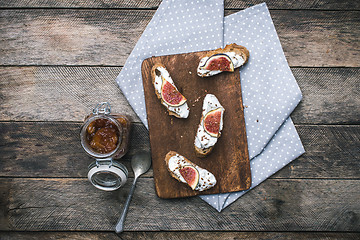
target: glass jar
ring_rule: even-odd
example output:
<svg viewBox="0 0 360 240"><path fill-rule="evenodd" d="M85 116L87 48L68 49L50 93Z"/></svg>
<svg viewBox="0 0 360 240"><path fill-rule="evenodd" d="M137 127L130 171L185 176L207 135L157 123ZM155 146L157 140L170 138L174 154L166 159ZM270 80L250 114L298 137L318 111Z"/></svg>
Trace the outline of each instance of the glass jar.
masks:
<svg viewBox="0 0 360 240"><path fill-rule="evenodd" d="M117 189L124 185L127 180L128 174L127 168L121 163L115 160L121 158L127 153L128 149L130 129L131 125L129 120L126 116L118 114L111 114L111 107L109 103L105 102L99 104L93 109L93 113L86 117L84 123L81 128L80 133L81 144L86 153L96 160L89 165L88 180L96 187L103 190L110 191Z"/></svg>

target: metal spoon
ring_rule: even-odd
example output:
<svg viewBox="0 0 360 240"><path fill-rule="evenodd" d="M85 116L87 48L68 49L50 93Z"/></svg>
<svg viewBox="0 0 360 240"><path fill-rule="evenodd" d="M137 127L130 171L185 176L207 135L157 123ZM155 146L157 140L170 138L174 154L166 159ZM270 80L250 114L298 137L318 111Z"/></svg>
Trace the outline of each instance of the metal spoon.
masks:
<svg viewBox="0 0 360 240"><path fill-rule="evenodd" d="M151 157L149 152L142 151L137 153L133 156L131 160L131 164L135 177L131 188L127 199L123 210L120 218L117 224L116 223L115 232L119 233L123 232L123 228L125 219L129 206L132 196L134 192L136 183L139 176L148 171L151 165Z"/></svg>

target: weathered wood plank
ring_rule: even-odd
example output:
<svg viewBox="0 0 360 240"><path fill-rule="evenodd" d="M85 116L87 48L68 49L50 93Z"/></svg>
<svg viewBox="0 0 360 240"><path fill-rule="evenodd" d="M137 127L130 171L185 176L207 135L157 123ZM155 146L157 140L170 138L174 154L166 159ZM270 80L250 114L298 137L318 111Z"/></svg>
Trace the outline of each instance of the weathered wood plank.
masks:
<svg viewBox="0 0 360 240"><path fill-rule="evenodd" d="M295 9L328 10L346 10L344 9L353 10L360 8L360 2L351 1L323 0L316 0L300 1L292 0L288 1L276 0L274 1L266 1L267 6L271 9ZM225 8L238 9L246 8L256 4L259 4L265 1L261 0L239 1L237 0L225 0L224 2Z"/></svg>
<svg viewBox="0 0 360 240"><path fill-rule="evenodd" d="M83 121L84 117L91 113L92 109L100 102L107 101L111 103L112 111L129 115L133 121L140 122L140 121L121 92L115 80L121 69L116 67L112 68L64 67L13 67L8 68L0 68L0 96L2 100L1 108L0 112L1 120L34 121Z"/></svg>
<svg viewBox="0 0 360 240"><path fill-rule="evenodd" d="M303 95L303 98L299 105L291 115L294 122L298 124L302 123L307 124L360 124L360 68L292 68L292 72L297 80Z"/></svg>
<svg viewBox="0 0 360 240"><path fill-rule="evenodd" d="M0 65L98 65L119 66L124 65L126 59L146 26L154 14L154 10L85 10L63 9L38 9L22 10L0 10L0 33L2 37ZM298 11L272 10L271 14L286 56L291 66L327 66L332 67L337 66L360 67L359 41L360 33L360 17L357 11ZM227 15L235 11L226 11Z"/></svg>
<svg viewBox="0 0 360 240"><path fill-rule="evenodd" d="M44 0L35 0L31 1L17 0L13 0L11 1L1 1L0 8L92 8L105 9L112 8L110 9L119 8L123 9L130 8L130 9L137 8L141 9L143 8L147 9L151 8L153 9L157 8L160 4L162 0L138 0L134 1L124 0L104 0L100 1L94 0L85 0L87 1L79 0L64 0L60 1Z"/></svg>
<svg viewBox="0 0 360 240"><path fill-rule="evenodd" d="M2 43L0 49L1 54L0 65L57 65L108 65L117 66L124 65L126 59L143 31L152 17L155 11L121 10L116 11L110 10L83 10L51 9L47 10L41 9L35 9L31 10L4 10L0 11L0 34L2 37Z"/></svg>
<svg viewBox="0 0 360 240"><path fill-rule="evenodd" d="M355 232L360 230L360 206L358 202L360 195L360 180L287 180L269 179L251 191L220 213L197 197L191 198L168 200L159 199L155 194L153 179L149 178L140 178L131 203L125 224L125 231L189 231L285 231L350 231ZM0 220L0 230L31 231L69 231L78 230L111 231L120 215L120 211L126 199L131 183L127 183L124 188L114 192L107 192L96 190L86 179L46 179L0 178L0 201L1 205Z"/></svg>
<svg viewBox="0 0 360 240"><path fill-rule="evenodd" d="M305 149L306 153L296 160L292 162L272 177L275 178L343 178L339 176L346 178L360 178L360 126L309 126L297 125L296 127Z"/></svg>
<svg viewBox="0 0 360 240"><path fill-rule="evenodd" d="M119 0L115 1L111 0L105 0L101 1L89 0L85 1L77 0L58 1L44 0L27 1L21 0L14 0L10 1L0 1L0 8L106 8L157 8L161 2L161 0L132 1L124 0ZM304 1L288 0L276 0L267 2L268 7L271 9L305 9L328 10L360 10L360 5L358 1L347 0L343 1L331 0L323 0L319 1L311 0ZM227 9L243 9L263 2L263 0L240 1L236 0L224 0L224 7Z"/></svg>
<svg viewBox="0 0 360 240"><path fill-rule="evenodd" d="M360 237L360 233L327 232L326 233L312 232L172 232L162 232L124 232L119 236L112 232L0 232L0 239L5 240L19 239L36 240L40 239L57 240L71 239L74 240L116 240L120 239L125 240L129 239L130 240L136 239L147 240L147 239L152 240L154 239L159 240L178 239L215 240L223 240L246 239L252 240L267 239L287 240L290 239L306 240L310 239L343 240L353 240Z"/></svg>
<svg viewBox="0 0 360 240"><path fill-rule="evenodd" d="M270 11L286 57L290 66L328 67L333 66L341 67L345 66L350 67L359 67L359 63L353 63L353 61L360 62L360 42L358 41L360 34L360 14L357 12L324 12L302 11ZM345 50L352 47L351 51ZM341 21L345 24L340 24Z"/></svg>
<svg viewBox="0 0 360 240"><path fill-rule="evenodd" d="M122 69L118 67L0 67L0 97L2 101L0 111L0 121L82 121L86 115L90 113L97 102L108 101L112 104L113 111L129 115L134 122L141 122L120 91L115 81L116 76ZM359 123L360 115L360 68L291 68L303 94L303 99L292 115L294 123L300 124L354 124Z"/></svg>
<svg viewBox="0 0 360 240"><path fill-rule="evenodd" d="M80 145L79 134L80 123L67 123L55 122L33 123L1 122L0 127L0 176L7 177L87 177L87 167L92 160L85 154ZM307 152L280 171L272 178L319 178L360 179L360 126L300 126L297 129ZM137 149L149 149L149 137L146 128L141 124L134 124L131 136L131 146L130 151L122 161L130 169L129 160ZM149 178L153 175L152 170L144 175Z"/></svg>
<svg viewBox="0 0 360 240"><path fill-rule="evenodd" d="M79 134L81 125L80 123L66 123L62 122L42 123L0 123L0 154L0 168L1 176L43 177L87 177L87 167L94 159L86 155L85 151L81 147ZM150 150L149 136L147 129L141 124L134 124L131 131L131 135L130 148L128 153L121 161L131 170L130 159L137 150ZM143 176L152 176L152 170ZM132 170L129 175L133 176Z"/></svg>

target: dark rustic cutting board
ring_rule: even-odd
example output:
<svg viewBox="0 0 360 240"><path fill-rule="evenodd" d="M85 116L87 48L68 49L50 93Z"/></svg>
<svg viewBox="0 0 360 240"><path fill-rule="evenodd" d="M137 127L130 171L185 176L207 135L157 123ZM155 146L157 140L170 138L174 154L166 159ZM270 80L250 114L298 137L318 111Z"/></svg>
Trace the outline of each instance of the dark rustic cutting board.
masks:
<svg viewBox="0 0 360 240"><path fill-rule="evenodd" d="M175 198L193 196L203 194L210 194L232 192L248 189L251 185L251 177L243 108L239 71L219 74L212 77L204 78L197 76L196 71L199 61L206 52L197 52L184 54L155 57L144 60L142 64L142 72L151 147L155 186L158 197L164 198ZM207 93L212 93L217 97L225 109L224 118L224 125L222 134L210 155L204 158L196 157L194 149L194 141L197 129L201 116L203 100ZM214 174L218 183L211 189L201 192L191 190L187 185L179 182L169 175L164 159L166 154L171 150L177 152L196 164L208 170ZM162 63L166 67L179 91L187 98L190 112L188 119L179 119L173 116L169 116L166 109L156 96L151 77L151 67L158 62Z"/></svg>

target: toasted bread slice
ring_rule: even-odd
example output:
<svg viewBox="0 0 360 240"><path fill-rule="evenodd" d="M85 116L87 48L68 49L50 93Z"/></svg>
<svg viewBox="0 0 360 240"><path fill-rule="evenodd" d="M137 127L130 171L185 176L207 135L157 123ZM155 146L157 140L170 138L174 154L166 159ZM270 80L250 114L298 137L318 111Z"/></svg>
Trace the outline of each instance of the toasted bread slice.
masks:
<svg viewBox="0 0 360 240"><path fill-rule="evenodd" d="M194 145L195 152L197 157L205 157L210 154L214 147L218 139L221 135L221 133L223 126L223 115L225 110L218 100L215 95L211 94L207 94L203 101L203 110L199 125L198 126L195 138ZM220 122L216 122L219 124L216 130L215 134L209 134L209 129L206 129L205 124L204 118L210 113L214 113L215 112L221 113L220 118ZM211 125L214 126L216 125Z"/></svg>
<svg viewBox="0 0 360 240"><path fill-rule="evenodd" d="M166 165L169 172L171 176L180 182L184 183L188 185L189 185L179 172L180 169L185 166L190 166L196 169L199 175L198 178L198 182L196 186L193 190L202 191L206 190L215 186L216 184L216 179L214 175L207 170L203 168L202 168L189 160L183 156L174 151L170 151L166 154L165 159Z"/></svg>
<svg viewBox="0 0 360 240"><path fill-rule="evenodd" d="M160 67L164 68L165 69L166 69L164 65L160 63L155 63L152 68L151 71L151 76L153 85L155 85L155 79L157 75L155 70ZM162 100L161 94L159 93L155 87L154 88L156 96L157 94L158 99L161 99Z"/></svg>
<svg viewBox="0 0 360 240"><path fill-rule="evenodd" d="M211 56L219 53L234 52L239 55L245 60L244 65L248 60L249 56L249 52L247 48L243 46L233 43L225 46L225 48L219 48L215 50L209 51L205 56L205 57L209 57Z"/></svg>
<svg viewBox="0 0 360 240"><path fill-rule="evenodd" d="M196 156L201 158L205 157L210 154L214 147L214 146L207 148L203 149L199 148L196 146L194 146L195 150Z"/></svg>
<svg viewBox="0 0 360 240"><path fill-rule="evenodd" d="M186 102L186 98L184 96L185 100L184 103L178 106L172 106L167 103L161 96L162 82L163 81L159 82L156 80L158 76L163 76L160 78L164 77L177 89L169 74L164 65L160 63L155 63L151 70L151 74L152 82L154 86L155 93L158 99L160 99L162 104L166 107L169 115L172 115L178 118L187 118L189 114L189 108ZM161 71L158 70L161 69Z"/></svg>
<svg viewBox="0 0 360 240"><path fill-rule="evenodd" d="M217 70L207 70L202 68L205 64L207 60L208 59L213 56L219 54L224 54L228 56L231 60L233 64L233 69L228 71L233 71L234 68L237 68L243 65L248 61L249 57L249 50L244 47L243 46L232 43L233 44L226 45L226 47L225 48L221 48L207 52L207 54L202 57L199 63L197 70L197 74L201 77L207 77L215 75L220 73L223 71Z"/></svg>

